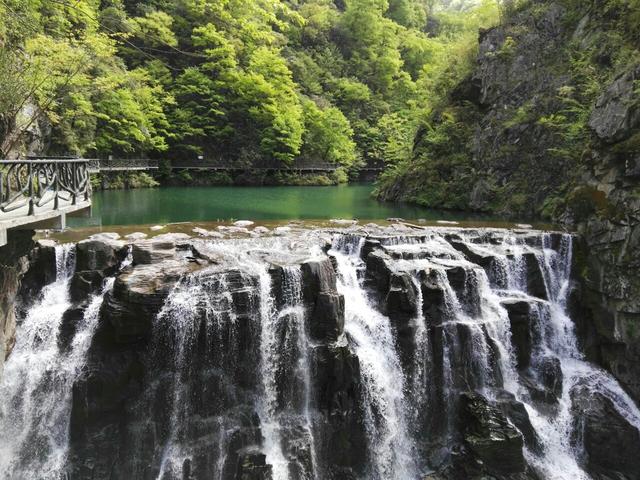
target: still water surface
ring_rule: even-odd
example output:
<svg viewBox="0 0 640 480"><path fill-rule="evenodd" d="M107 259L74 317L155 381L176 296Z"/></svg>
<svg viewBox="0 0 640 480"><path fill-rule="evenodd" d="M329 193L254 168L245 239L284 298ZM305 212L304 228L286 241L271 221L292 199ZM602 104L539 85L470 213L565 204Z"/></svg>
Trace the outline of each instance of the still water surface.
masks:
<svg viewBox="0 0 640 480"><path fill-rule="evenodd" d="M408 219L443 220L488 220L484 217L463 213L443 212L405 204L384 203L376 201L371 195L372 185L347 185L345 186L311 187L173 187L150 189L118 190L94 192L92 214L90 218L68 218L68 225L72 227L160 224L180 222L208 222L247 219L256 221L279 220L317 220L339 218L366 220L386 219L392 216Z"/></svg>

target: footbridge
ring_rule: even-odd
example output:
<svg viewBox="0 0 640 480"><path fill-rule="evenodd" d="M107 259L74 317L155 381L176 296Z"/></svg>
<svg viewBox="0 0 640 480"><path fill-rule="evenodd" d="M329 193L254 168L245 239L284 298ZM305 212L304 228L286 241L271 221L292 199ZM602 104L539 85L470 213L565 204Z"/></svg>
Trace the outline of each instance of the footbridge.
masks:
<svg viewBox="0 0 640 480"><path fill-rule="evenodd" d="M91 201L91 188L89 178L89 160L64 158L35 159L31 158L24 160L0 160L0 246L7 244L7 231L17 229L65 228L67 215L81 215L90 211Z"/></svg>

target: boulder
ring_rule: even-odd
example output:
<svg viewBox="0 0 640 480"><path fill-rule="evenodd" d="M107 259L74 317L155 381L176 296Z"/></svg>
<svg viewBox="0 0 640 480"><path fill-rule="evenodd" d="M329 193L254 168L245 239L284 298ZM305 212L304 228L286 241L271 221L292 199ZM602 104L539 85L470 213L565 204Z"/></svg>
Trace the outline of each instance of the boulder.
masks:
<svg viewBox="0 0 640 480"><path fill-rule="evenodd" d="M575 434L585 453L585 461L589 472L605 476L602 478L623 478L631 480L640 480L640 431L626 420L615 407L612 401L599 392L594 391L585 385L579 385L571 391L572 406Z"/></svg>
<svg viewBox="0 0 640 480"><path fill-rule="evenodd" d="M238 454L238 464L234 480L272 480L272 466L266 463L266 455L253 449L249 449Z"/></svg>
<svg viewBox="0 0 640 480"><path fill-rule="evenodd" d="M500 409L491 403L482 395L474 393L463 393L460 398L460 426L466 447L476 459L480 460L488 471L503 475L516 474L524 472L526 467L523 451L524 442L523 436L508 420Z"/></svg>
<svg viewBox="0 0 640 480"><path fill-rule="evenodd" d="M168 241L157 241L154 239L149 240L145 240L134 243L132 250L134 264L139 265L159 263L165 260L169 260L175 257L176 251L174 242Z"/></svg>
<svg viewBox="0 0 640 480"><path fill-rule="evenodd" d="M76 246L76 271L101 271L108 275L114 273L127 254L127 249L123 242L106 237L99 238L80 241Z"/></svg>
<svg viewBox="0 0 640 480"><path fill-rule="evenodd" d="M113 330L114 339L116 343L124 343L135 342L150 337L153 320L162 307L167 296L178 280L185 275L201 268L197 263L169 260L158 264L148 265L142 264L131 270L121 273L116 279L112 291L106 294L101 314L101 318L109 323Z"/></svg>

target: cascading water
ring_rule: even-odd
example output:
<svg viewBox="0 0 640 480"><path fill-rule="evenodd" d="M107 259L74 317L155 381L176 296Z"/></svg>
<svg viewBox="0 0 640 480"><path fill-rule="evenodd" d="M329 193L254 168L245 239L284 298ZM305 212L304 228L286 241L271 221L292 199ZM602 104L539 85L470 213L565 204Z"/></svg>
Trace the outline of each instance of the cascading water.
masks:
<svg viewBox="0 0 640 480"><path fill-rule="evenodd" d="M4 438L12 441L0 443L0 471L5 478L20 479L48 479L61 477L64 472L69 443L69 428L72 386L82 367L99 317L99 312L104 295L113 286L113 277L106 281L101 292L89 300L77 324L68 348L63 347L60 336L65 313L71 305L69 297L69 284L75 268L75 252L72 244L55 247L56 269L56 281L44 288L40 297L29 309L26 317L19 321L19 333L14 351L6 365L4 382L0 385L0 428Z"/></svg>
<svg viewBox="0 0 640 480"><path fill-rule="evenodd" d="M345 307L345 330L352 342L361 366L363 378L366 421L371 460L371 469L369 478L402 480L416 478L413 454L414 444L408 433L406 416L408 409L404 395L404 377L397 352L389 320L375 309L359 281L358 270L364 267L360 255L364 238L344 236L339 238L334 242L332 252L337 260L339 277L338 290L347 300Z"/></svg>
<svg viewBox="0 0 640 480"><path fill-rule="evenodd" d="M448 479L466 476L446 469L469 453L468 439L479 433L458 420L470 393L481 397L505 418L503 427L524 437L519 450L525 464L517 474L498 472L497 478L592 479L577 429L576 392L580 389L607 399L630 428L640 429L640 411L612 376L584 360L567 306L571 291L572 239L570 235L450 229L427 229L402 232L377 228L374 233L298 232L278 238L193 241L190 252L131 266L105 282L102 290L82 303L80 315L69 292L74 270L74 248L67 246L56 247L57 276L19 322L16 346L8 360L0 390L0 478L131 478L169 480L211 478L217 480L420 480L434 469ZM71 423L71 417L87 419L87 425ZM88 409L74 417L72 408ZM71 335L68 320L75 311Z"/></svg>

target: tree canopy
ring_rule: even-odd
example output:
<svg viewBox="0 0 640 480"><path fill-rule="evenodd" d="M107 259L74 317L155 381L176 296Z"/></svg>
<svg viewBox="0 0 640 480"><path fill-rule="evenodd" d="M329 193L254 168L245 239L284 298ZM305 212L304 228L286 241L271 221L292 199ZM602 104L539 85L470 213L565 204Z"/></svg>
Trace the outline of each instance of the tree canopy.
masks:
<svg viewBox="0 0 640 480"><path fill-rule="evenodd" d="M249 165L266 157L288 164L299 158L335 163L352 170L367 161L395 162L410 152L415 131L463 68L467 69L478 28L495 22L499 13L495 0L486 0L462 12L444 8L446 2L427 0L144 0L0 0L0 134L2 154L15 150L35 123L42 122L50 127L50 154L113 155L150 154L173 158L224 157Z"/></svg>

